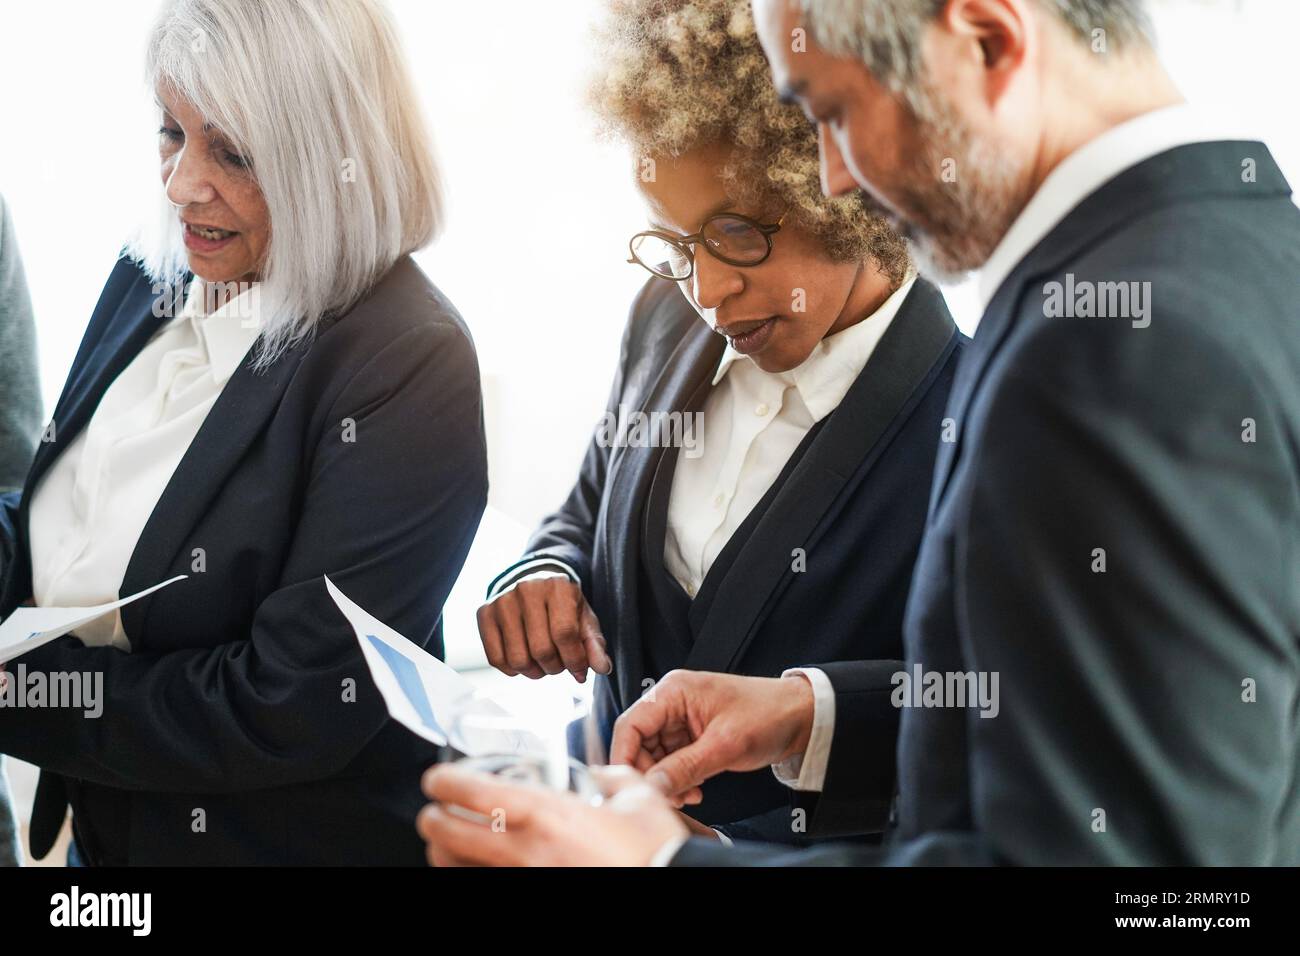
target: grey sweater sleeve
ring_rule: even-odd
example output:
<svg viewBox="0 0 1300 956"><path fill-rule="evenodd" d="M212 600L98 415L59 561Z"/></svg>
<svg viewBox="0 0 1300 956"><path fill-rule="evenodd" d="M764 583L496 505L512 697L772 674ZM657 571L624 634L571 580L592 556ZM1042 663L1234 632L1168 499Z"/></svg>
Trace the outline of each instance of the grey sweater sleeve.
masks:
<svg viewBox="0 0 1300 956"><path fill-rule="evenodd" d="M0 196L0 492L20 488L32 458L40 430L42 407L36 364L35 331L31 304L15 235L4 200Z"/></svg>
<svg viewBox="0 0 1300 956"><path fill-rule="evenodd" d="M34 324L30 299L13 229L4 200L0 196L0 492L17 489L23 481L35 449L42 412L36 365ZM3 764L0 759L0 867L17 865L21 859L17 836L17 824L11 809Z"/></svg>

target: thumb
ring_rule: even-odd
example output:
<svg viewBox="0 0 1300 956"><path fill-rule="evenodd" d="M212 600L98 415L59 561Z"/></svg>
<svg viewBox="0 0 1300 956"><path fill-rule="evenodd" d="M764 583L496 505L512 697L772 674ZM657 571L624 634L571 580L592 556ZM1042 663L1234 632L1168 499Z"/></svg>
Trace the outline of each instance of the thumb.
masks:
<svg viewBox="0 0 1300 956"><path fill-rule="evenodd" d="M631 767L609 765L605 766L589 766L587 771L600 788L603 796L611 797L624 790L639 785L644 785L646 779Z"/></svg>
<svg viewBox="0 0 1300 956"><path fill-rule="evenodd" d="M669 797L680 796L698 787L710 778L727 769L727 761L720 749L707 735L670 754L649 769L647 776L647 781Z"/></svg>
<svg viewBox="0 0 1300 956"><path fill-rule="evenodd" d="M588 664L597 674L608 675L612 672L612 662L608 655L605 641L595 614L584 600L581 621L581 631Z"/></svg>
<svg viewBox="0 0 1300 956"><path fill-rule="evenodd" d="M589 768L593 778L600 786L605 799L605 805L613 809L635 812L650 807L666 807L664 795L657 789L651 786L643 776L631 768L623 765Z"/></svg>

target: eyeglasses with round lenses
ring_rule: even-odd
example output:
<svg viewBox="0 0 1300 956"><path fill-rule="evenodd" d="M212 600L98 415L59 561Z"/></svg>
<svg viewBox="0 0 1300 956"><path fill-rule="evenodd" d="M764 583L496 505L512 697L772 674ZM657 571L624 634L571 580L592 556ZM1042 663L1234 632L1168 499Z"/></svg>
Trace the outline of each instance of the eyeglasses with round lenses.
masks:
<svg viewBox="0 0 1300 956"><path fill-rule="evenodd" d="M631 255L627 262L638 264L656 276L681 282L691 277L694 270L694 246L699 245L721 262L738 267L758 266L770 256L772 249L772 235L779 231L785 216L775 223L766 224L739 214L723 213L711 217L704 222L699 232L693 235L679 236L662 230L649 230L638 233L630 239L629 247Z"/></svg>

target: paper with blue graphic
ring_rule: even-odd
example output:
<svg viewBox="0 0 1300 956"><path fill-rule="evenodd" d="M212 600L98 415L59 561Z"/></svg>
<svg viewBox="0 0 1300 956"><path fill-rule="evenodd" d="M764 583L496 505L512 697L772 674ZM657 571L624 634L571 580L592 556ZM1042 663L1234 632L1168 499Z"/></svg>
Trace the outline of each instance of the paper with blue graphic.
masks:
<svg viewBox="0 0 1300 956"><path fill-rule="evenodd" d="M179 575L125 598L101 605L86 607L19 607L0 626L0 664L6 663L72 632L83 625L187 577L187 575Z"/></svg>
<svg viewBox="0 0 1300 956"><path fill-rule="evenodd" d="M535 752L543 745L533 734L519 731L519 720L498 703L480 694L473 684L455 670L365 611L340 591L326 575L327 590L353 628L371 674L392 718L421 737L439 746L449 745L470 756Z"/></svg>

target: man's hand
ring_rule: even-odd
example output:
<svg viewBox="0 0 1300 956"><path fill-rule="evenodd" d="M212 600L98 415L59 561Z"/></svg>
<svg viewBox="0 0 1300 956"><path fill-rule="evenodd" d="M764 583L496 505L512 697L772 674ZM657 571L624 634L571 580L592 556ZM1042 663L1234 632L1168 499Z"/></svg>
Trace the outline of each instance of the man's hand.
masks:
<svg viewBox="0 0 1300 956"><path fill-rule="evenodd" d="M610 757L611 764L629 764L647 775L647 780L667 795L677 807L702 800L701 783L723 771L753 771L806 751L813 722L814 697L810 682L798 675L775 679L702 672L672 671L616 720Z"/></svg>
<svg viewBox="0 0 1300 956"><path fill-rule="evenodd" d="M525 579L479 608L477 616L481 639L490 664L508 676L524 675L534 679L568 670L578 682L584 682L589 667L601 674L609 674L613 668L597 618L587 603L580 586L563 575L555 575Z"/></svg>
<svg viewBox="0 0 1300 956"><path fill-rule="evenodd" d="M417 830L426 841L428 861L435 866L491 865L496 866L632 866L648 864L668 841L687 837L687 828L663 796L628 768L605 768L596 776L608 798L602 806L592 806L574 794L521 783L447 764L434 766L424 775L423 792L436 802L423 809L417 819ZM471 821L449 809L448 804L482 815L487 822Z"/></svg>

